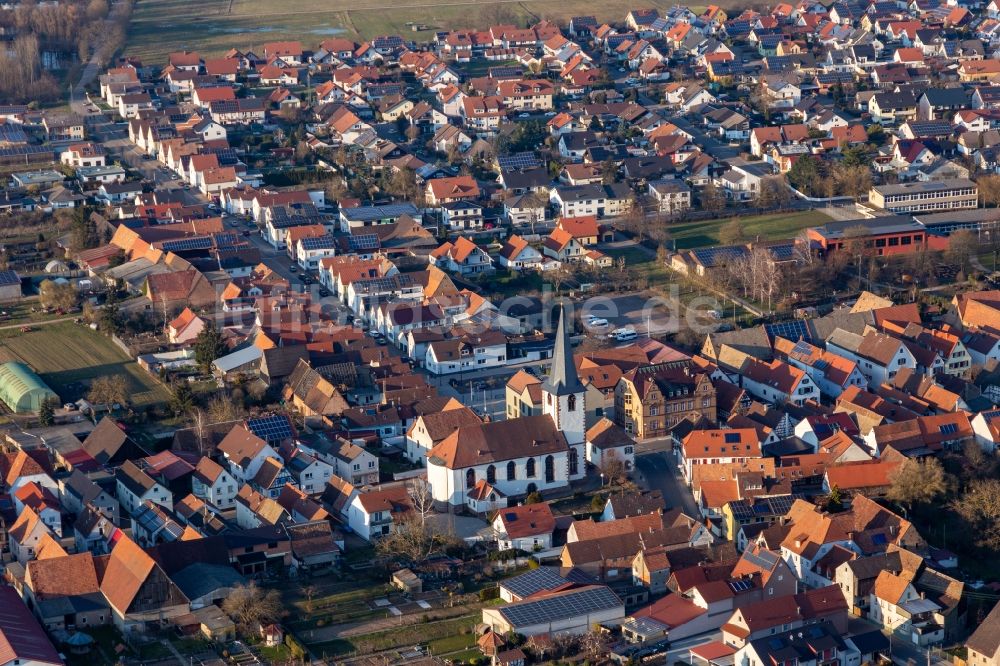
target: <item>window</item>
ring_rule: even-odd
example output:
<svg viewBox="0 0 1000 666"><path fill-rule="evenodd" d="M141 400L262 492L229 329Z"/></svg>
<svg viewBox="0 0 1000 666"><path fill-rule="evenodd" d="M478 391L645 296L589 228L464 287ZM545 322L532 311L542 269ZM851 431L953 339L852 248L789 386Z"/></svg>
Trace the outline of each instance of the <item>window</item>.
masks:
<svg viewBox="0 0 1000 666"><path fill-rule="evenodd" d="M466 471L466 487L470 489L474 487L476 483L476 475L474 469L471 468Z"/></svg>
<svg viewBox="0 0 1000 666"><path fill-rule="evenodd" d="M496 484L496 469L494 465L489 465L486 472L486 479L489 484Z"/></svg>
<svg viewBox="0 0 1000 666"><path fill-rule="evenodd" d="M577 475L579 470L579 457L577 449L575 447L571 447L569 451L569 474L573 476Z"/></svg>
<svg viewBox="0 0 1000 666"><path fill-rule="evenodd" d="M550 455L545 458L544 464L545 468L545 479L546 483L553 483L555 479L554 457Z"/></svg>
<svg viewBox="0 0 1000 666"><path fill-rule="evenodd" d="M507 465L507 480L512 481L516 479L516 465L514 461L510 461Z"/></svg>
<svg viewBox="0 0 1000 666"><path fill-rule="evenodd" d="M567 401L567 407L568 411L572 412L576 410L576 395L569 395Z"/></svg>
<svg viewBox="0 0 1000 666"><path fill-rule="evenodd" d="M526 463L526 476L529 478L534 478L536 474L536 464L534 458L529 458Z"/></svg>

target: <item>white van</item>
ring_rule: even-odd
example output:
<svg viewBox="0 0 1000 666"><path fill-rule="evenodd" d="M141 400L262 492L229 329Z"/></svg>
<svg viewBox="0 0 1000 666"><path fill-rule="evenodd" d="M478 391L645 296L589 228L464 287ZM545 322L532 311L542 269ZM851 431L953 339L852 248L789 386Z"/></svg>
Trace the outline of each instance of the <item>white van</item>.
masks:
<svg viewBox="0 0 1000 666"><path fill-rule="evenodd" d="M631 341L637 338L637 334L634 328L630 327L615 329L610 335L614 340L621 342Z"/></svg>

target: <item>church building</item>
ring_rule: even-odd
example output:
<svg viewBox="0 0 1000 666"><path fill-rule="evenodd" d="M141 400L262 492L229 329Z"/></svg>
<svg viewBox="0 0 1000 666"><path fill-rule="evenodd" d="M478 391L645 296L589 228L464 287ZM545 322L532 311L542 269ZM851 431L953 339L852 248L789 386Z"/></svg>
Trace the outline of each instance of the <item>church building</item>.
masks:
<svg viewBox="0 0 1000 666"><path fill-rule="evenodd" d="M477 482L482 480L507 497L522 497L530 493L563 487L585 475L585 388L579 379L573 360L565 310L561 308L550 374L542 387L542 414L513 419L462 426L432 448L427 457L427 472L433 498L439 505L459 506L466 504L469 493L476 491Z"/></svg>

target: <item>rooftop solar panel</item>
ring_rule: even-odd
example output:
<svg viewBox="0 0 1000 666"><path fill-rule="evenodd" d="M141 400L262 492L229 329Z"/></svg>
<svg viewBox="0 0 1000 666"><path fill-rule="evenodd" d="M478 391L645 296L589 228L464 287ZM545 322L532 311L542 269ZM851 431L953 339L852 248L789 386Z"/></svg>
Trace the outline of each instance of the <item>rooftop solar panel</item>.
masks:
<svg viewBox="0 0 1000 666"><path fill-rule="evenodd" d="M621 605L621 600L607 587L599 586L512 605L498 610L515 628L556 621L567 618L580 616Z"/></svg>
<svg viewBox="0 0 1000 666"><path fill-rule="evenodd" d="M181 251L202 250L212 248L212 239L206 236L174 240L166 241L162 244L162 250L176 252Z"/></svg>
<svg viewBox="0 0 1000 666"><path fill-rule="evenodd" d="M537 156L532 152L522 152L505 156L501 156L496 159L501 170L522 170L541 166L541 162Z"/></svg>
<svg viewBox="0 0 1000 666"><path fill-rule="evenodd" d="M268 442L275 442L295 437L295 433L289 420L285 415L275 415L273 416L263 417L248 419L247 426L255 435Z"/></svg>
<svg viewBox="0 0 1000 666"><path fill-rule="evenodd" d="M349 246L351 250L371 250L379 248L380 244L379 237L375 234L364 234L356 236L352 236L349 241Z"/></svg>
<svg viewBox="0 0 1000 666"><path fill-rule="evenodd" d="M781 337L793 341L797 341L801 339L810 340L810 334L805 322L799 320L765 324L765 330L770 338Z"/></svg>
<svg viewBox="0 0 1000 666"><path fill-rule="evenodd" d="M554 567L539 567L539 568L514 577L503 582L502 586L512 592L515 596L524 598L540 591L554 589L565 583L567 579L560 575Z"/></svg>

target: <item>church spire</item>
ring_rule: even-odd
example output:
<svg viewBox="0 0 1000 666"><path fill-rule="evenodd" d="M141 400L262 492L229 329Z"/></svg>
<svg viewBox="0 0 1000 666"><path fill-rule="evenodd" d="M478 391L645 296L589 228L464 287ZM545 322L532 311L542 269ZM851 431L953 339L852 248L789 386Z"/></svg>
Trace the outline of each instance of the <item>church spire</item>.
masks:
<svg viewBox="0 0 1000 666"><path fill-rule="evenodd" d="M556 396L582 393L584 389L579 379L573 358L571 343L569 337L567 317L565 306L561 304L550 373L542 388L547 392Z"/></svg>

